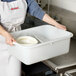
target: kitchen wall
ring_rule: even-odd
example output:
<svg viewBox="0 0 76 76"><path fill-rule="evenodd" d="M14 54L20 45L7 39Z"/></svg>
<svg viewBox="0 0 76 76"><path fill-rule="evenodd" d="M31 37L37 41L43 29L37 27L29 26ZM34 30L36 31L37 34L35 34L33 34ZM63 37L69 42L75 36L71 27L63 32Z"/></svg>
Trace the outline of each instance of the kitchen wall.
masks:
<svg viewBox="0 0 76 76"><path fill-rule="evenodd" d="M76 13L76 0L52 0L52 2L49 2L52 4L65 9L72 11Z"/></svg>
<svg viewBox="0 0 76 76"><path fill-rule="evenodd" d="M49 1L50 1L50 4L63 8L71 11L76 13L76 0L42 0L42 4L43 6L48 3L46 2Z"/></svg>

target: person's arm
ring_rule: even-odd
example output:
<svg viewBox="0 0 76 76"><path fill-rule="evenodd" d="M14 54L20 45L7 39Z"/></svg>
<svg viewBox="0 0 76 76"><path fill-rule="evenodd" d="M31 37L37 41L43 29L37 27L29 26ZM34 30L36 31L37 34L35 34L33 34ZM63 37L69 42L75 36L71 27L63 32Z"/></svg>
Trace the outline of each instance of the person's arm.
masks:
<svg viewBox="0 0 76 76"><path fill-rule="evenodd" d="M15 39L9 34L11 33L8 33L0 24L0 35L4 36L6 40L6 43L10 45L13 45L13 42L15 42Z"/></svg>
<svg viewBox="0 0 76 76"><path fill-rule="evenodd" d="M48 23L53 25L58 28L65 30L66 30L66 26L63 25L58 23L59 22L57 22L47 14L44 15L42 20Z"/></svg>
<svg viewBox="0 0 76 76"><path fill-rule="evenodd" d="M65 26L60 24L57 22L47 14L41 9L35 0L26 0L28 5L28 9L27 10L30 15L31 13L31 15L36 17L39 18L39 19L44 21L57 27L58 28L65 30L66 30L66 27Z"/></svg>

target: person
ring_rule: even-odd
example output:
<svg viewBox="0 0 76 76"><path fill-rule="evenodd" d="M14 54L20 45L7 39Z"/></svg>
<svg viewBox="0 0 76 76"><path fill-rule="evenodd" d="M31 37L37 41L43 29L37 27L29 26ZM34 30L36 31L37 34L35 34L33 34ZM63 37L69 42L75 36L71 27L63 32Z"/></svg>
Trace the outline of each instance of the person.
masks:
<svg viewBox="0 0 76 76"><path fill-rule="evenodd" d="M10 31L13 31L13 27L15 30L16 27L14 26L16 25L17 26L21 25L23 22L22 23L20 22L18 17L21 16L25 17L23 16L25 16L26 13L24 12L27 12L33 16L34 16L50 24L52 24L58 28L65 30L66 30L66 27L58 23L43 11L42 10L38 5L35 0L25 0L24 4L26 2L27 2L27 6L26 4L22 5L23 4L19 5L17 4L17 0L16 1L14 0L3 0L4 3L5 4L3 6L5 10L1 10L3 9L1 8L0 7L1 13L0 11L1 21L2 25L8 30L7 32L1 25L0 28L0 34L6 38L6 43L12 45L12 42L15 41L13 37L9 34L9 30ZM6 21L11 23L8 24L7 23L5 24L6 23L2 20L5 20L4 17L6 17L6 20ZM15 21L15 16L17 19L18 23L16 22ZM24 8L20 9L20 7L21 7L24 6ZM13 15L12 12L13 12L15 11L15 12ZM18 7L13 6L15 5ZM10 17L11 19L9 22ZM2 6L1 4L0 6L1 7ZM14 25L14 24L15 22L16 24ZM22 10L24 11L19 11ZM3 3L1 3L2 5ZM24 19L26 18L22 18ZM14 23L12 23L13 21ZM20 13L21 12L23 13Z"/></svg>
<svg viewBox="0 0 76 76"><path fill-rule="evenodd" d="M14 42L16 41L10 33L11 32L17 31L21 30L21 26L20 25L24 23L24 20L26 16L26 13L30 13L29 14L38 18L41 20L42 20L50 24L51 24L60 29L66 30L66 27L65 26L58 23L47 14L41 9L35 0L0 0L0 55L1 53L0 58L0 67L2 67L0 70L0 76L5 76L5 73L1 71L4 71L5 69L4 65L6 65L6 60L7 60L8 63L8 59L10 55L9 54L5 56L4 53L4 51L7 51L7 45L5 45L7 44L11 45L12 47L13 43ZM4 38L5 40L5 41L1 40ZM5 60L2 61L2 59L5 59ZM3 66L1 65L4 64ZM5 44L5 42L7 43Z"/></svg>

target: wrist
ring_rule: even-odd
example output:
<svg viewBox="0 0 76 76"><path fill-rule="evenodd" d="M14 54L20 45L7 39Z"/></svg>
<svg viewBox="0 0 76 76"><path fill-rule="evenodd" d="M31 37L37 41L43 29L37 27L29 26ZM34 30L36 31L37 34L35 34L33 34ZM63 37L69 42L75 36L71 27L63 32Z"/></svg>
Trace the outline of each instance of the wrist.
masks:
<svg viewBox="0 0 76 76"><path fill-rule="evenodd" d="M5 31L2 31L1 35L5 37L8 35L8 32L4 30Z"/></svg>
<svg viewBox="0 0 76 76"><path fill-rule="evenodd" d="M58 23L55 25L53 26L57 27L61 25Z"/></svg>
<svg viewBox="0 0 76 76"><path fill-rule="evenodd" d="M4 36L5 37L8 33L1 25L0 27L0 35Z"/></svg>

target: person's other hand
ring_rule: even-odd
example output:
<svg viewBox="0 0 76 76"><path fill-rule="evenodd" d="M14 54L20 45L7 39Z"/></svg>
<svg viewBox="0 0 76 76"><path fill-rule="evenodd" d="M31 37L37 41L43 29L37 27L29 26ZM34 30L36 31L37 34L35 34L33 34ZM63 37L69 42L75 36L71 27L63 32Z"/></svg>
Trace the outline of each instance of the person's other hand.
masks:
<svg viewBox="0 0 76 76"><path fill-rule="evenodd" d="M58 28L63 30L67 30L66 27L66 26L60 24L56 26Z"/></svg>
<svg viewBox="0 0 76 76"><path fill-rule="evenodd" d="M6 43L12 46L14 41L15 42L17 41L9 34L11 33L8 33L5 35Z"/></svg>

